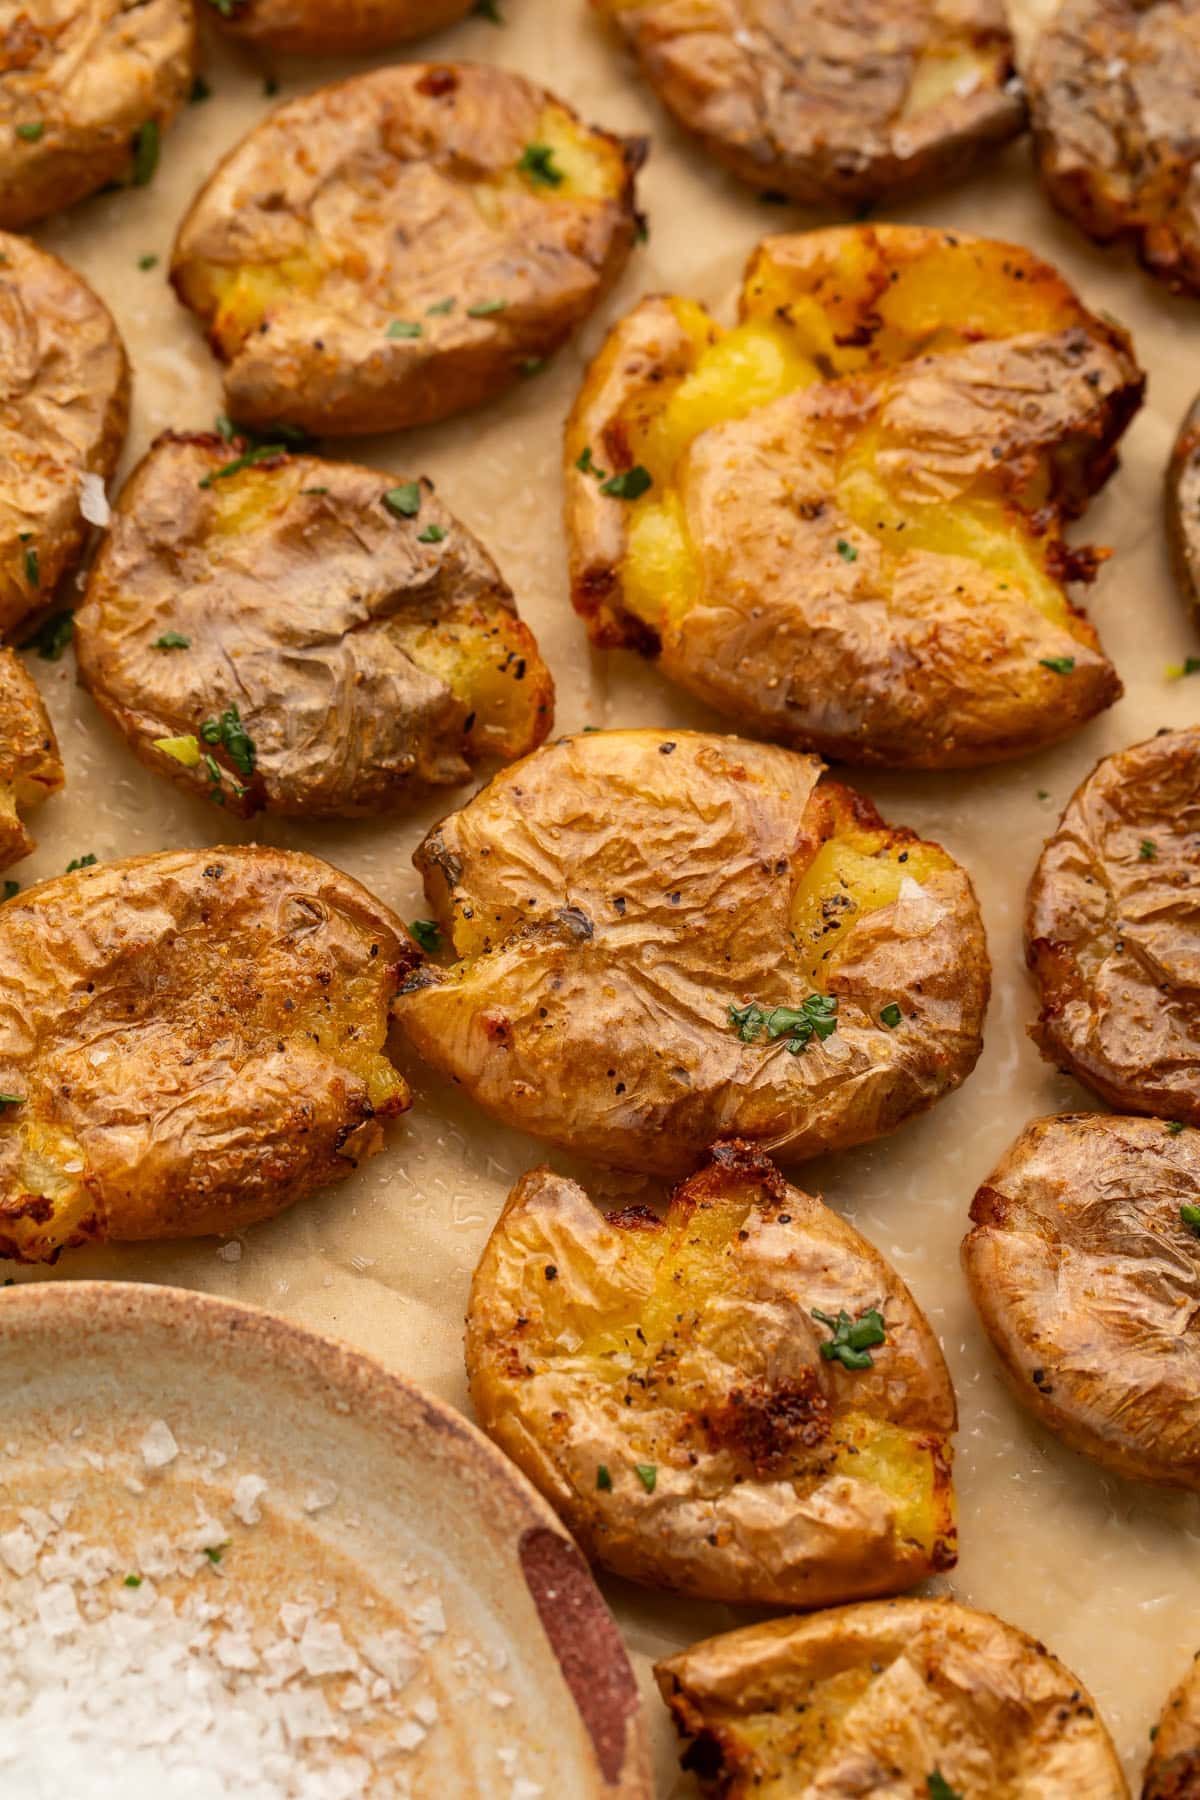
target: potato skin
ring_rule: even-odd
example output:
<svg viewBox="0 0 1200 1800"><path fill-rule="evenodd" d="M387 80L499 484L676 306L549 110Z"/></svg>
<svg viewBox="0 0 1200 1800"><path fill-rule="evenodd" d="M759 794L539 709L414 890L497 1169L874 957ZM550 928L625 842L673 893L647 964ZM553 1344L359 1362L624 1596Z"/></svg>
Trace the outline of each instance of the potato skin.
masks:
<svg viewBox="0 0 1200 1800"><path fill-rule="evenodd" d="M1044 186L1054 204L1099 243L1128 238L1145 267L1175 291L1200 295L1200 217L1195 196L1197 152L1194 97L1200 86L1200 4L1195 0L1063 0L1038 38L1027 75L1036 163Z"/></svg>
<svg viewBox="0 0 1200 1800"><path fill-rule="evenodd" d="M450 969L421 969L396 999L394 1014L416 1051L504 1122L604 1163L676 1176L688 1173L721 1137L738 1136L791 1161L884 1134L962 1082L977 1058L989 984L986 943L970 878L942 851L883 825L868 801L821 777L820 763L776 748L702 733L618 730L561 739L498 775L468 805L433 829L415 854L432 911L461 960ZM867 869L884 857L898 896L860 910L836 874L815 898L815 944L793 937L793 903L821 847L854 842L865 833ZM780 1041L741 1041L730 1007L799 1005L815 982L838 1000L837 1034L795 1055ZM901 856L931 865L906 897ZM895 1030L879 1019L893 1002L902 1008ZM821 960L821 947L835 945L837 962Z"/></svg>
<svg viewBox="0 0 1200 1800"><path fill-rule="evenodd" d="M766 240L746 267L737 328L725 334L693 303L659 295L643 301L615 327L588 371L567 427L564 462L572 599L596 645L630 647L657 658L665 674L748 731L854 763L920 768L970 767L1010 758L1058 740L1118 698L1122 687L1087 617L1068 600L1066 582L1091 579L1103 554L1068 548L1061 532L1115 468L1117 441L1140 403L1144 381L1124 332L1089 313L1054 269L1017 247L916 227L840 228ZM655 464L664 424L691 374L750 333L760 363L732 373L729 408L651 473L654 485L632 505L592 473ZM679 567L648 568L653 610L638 596L636 548L654 507L678 509ZM997 548L990 564L973 551L976 518ZM767 351L790 371L755 389ZM927 349L937 327L958 340Z"/></svg>
<svg viewBox="0 0 1200 1800"><path fill-rule="evenodd" d="M1036 1793L1040 1800L1128 1800L1128 1790L1111 1740L1086 1689L1039 1643L1006 1621L948 1600L914 1598L860 1604L803 1618L782 1618L713 1637L656 1664L655 1676L680 1733L692 1740L682 1760L713 1800L739 1800L759 1794L818 1796L926 1796L934 1770L965 1800L1015 1800Z"/></svg>
<svg viewBox="0 0 1200 1800"><path fill-rule="evenodd" d="M30 10L8 3L0 16L0 226L18 230L113 183L130 179L138 131L151 122L161 130L170 123L189 93L195 66L195 20L190 0L51 0ZM34 138L18 135L21 126L42 128Z"/></svg>
<svg viewBox="0 0 1200 1800"><path fill-rule="evenodd" d="M367 816L410 803L432 787L464 781L480 757L520 756L542 742L553 717L553 681L502 577L484 548L422 483L416 516L398 518L383 502L402 480L356 465L282 453L237 471L245 441L167 434L159 439L124 487L75 622L79 674L105 715L146 765L246 818L262 810L295 817ZM232 700L256 749L253 775L237 770L221 747L196 737L204 720L219 717ZM188 764L161 747L190 741L196 754ZM187 637L187 648L155 648L166 632ZM486 665L485 686L455 672Z"/></svg>
<svg viewBox="0 0 1200 1800"><path fill-rule="evenodd" d="M248 427L285 420L315 432L372 433L431 422L491 398L528 373L531 364L560 347L623 267L635 237L634 173L644 148L583 127L563 104L518 75L474 64L414 64L373 71L281 106L233 149L195 199L177 234L170 275L181 299L197 314L225 368L229 413ZM526 150L548 135L581 159L594 193L577 192L574 178L550 185L519 171ZM396 320L419 329L419 335L388 336Z"/></svg>
<svg viewBox="0 0 1200 1800"><path fill-rule="evenodd" d="M335 8L320 0L235 0L231 18L218 21L229 34L261 48L287 53L318 54L365 53L385 49L396 43L442 29L470 12L474 0L340 0Z"/></svg>
<svg viewBox="0 0 1200 1800"><path fill-rule="evenodd" d="M1026 906L1026 954L1040 992L1041 1012L1029 1032L1047 1060L1065 1068L1119 1110L1151 1113L1200 1125L1200 969L1196 946L1200 860L1200 726L1160 735L1100 761L1069 802L1034 871Z"/></svg>
<svg viewBox="0 0 1200 1800"><path fill-rule="evenodd" d="M1002 7L988 0L949 9L932 0L821 0L800 12L724 0L699 8L681 7L676 0L592 0L624 34L651 86L682 125L696 133L711 154L755 187L784 193L804 205L859 203L959 178L993 149L1024 130L1026 110L1014 69L1012 41ZM957 79L975 78L976 86L963 94L951 86L931 104L912 111L915 82L955 50L965 66Z"/></svg>
<svg viewBox="0 0 1200 1800"><path fill-rule="evenodd" d="M56 736L37 687L15 651L0 646L0 871L31 852L35 846L20 813L60 790L65 776Z"/></svg>
<svg viewBox="0 0 1200 1800"><path fill-rule="evenodd" d="M89 529L79 510L81 479L88 472L107 480L119 459L129 419L130 375L125 349L111 314L84 280L55 257L14 234L0 233L0 389L9 395L0 424L0 640L47 606L60 579L77 563Z"/></svg>
<svg viewBox="0 0 1200 1800"><path fill-rule="evenodd" d="M1127 1478L1200 1491L1200 1331L1192 1320L1200 1294L1200 1243L1180 1218L1180 1206L1200 1204L1200 1144L1190 1130L1174 1135L1158 1120L1092 1114L1041 1119L1027 1127L974 1197L962 1258L972 1298L1018 1400L1067 1444Z"/></svg>
<svg viewBox="0 0 1200 1800"><path fill-rule="evenodd" d="M1164 493L1166 533L1177 583L1194 614L1200 619L1200 399L1199 395L1183 419L1174 444L1167 472Z"/></svg>
<svg viewBox="0 0 1200 1800"><path fill-rule="evenodd" d="M1200 1800L1200 1668L1194 1660L1187 1673L1168 1697L1157 1725L1141 1792L1141 1800Z"/></svg>
<svg viewBox="0 0 1200 1800"><path fill-rule="evenodd" d="M512 1192L473 1278L466 1330L467 1366L477 1420L551 1502L588 1556L608 1570L656 1587L737 1603L813 1606L900 1590L956 1561L950 1435L956 1424L954 1393L936 1338L898 1275L870 1245L819 1201L789 1186L762 1154L736 1143L716 1147L709 1165L676 1190L664 1222L640 1206L603 1217L579 1185L542 1167L527 1174ZM814 1307L832 1317L880 1310L887 1330L869 1368L848 1371L819 1352L831 1333L812 1317ZM637 1474L637 1465L654 1470L652 1492ZM918 1508L905 1503L917 1486L927 1497ZM614 1380L613 1348L627 1372ZM896 1469L891 1483L877 1473L881 1463Z"/></svg>
<svg viewBox="0 0 1200 1800"><path fill-rule="evenodd" d="M408 1108L409 1090L383 1054L388 1003L404 973L421 958L398 920L357 883L312 856L264 847L222 847L131 858L44 882L0 908L0 1091L23 1101L0 1109L0 1253L24 1261L52 1260L77 1243L229 1233L272 1216L320 1186L342 1179L383 1144L382 1120Z"/></svg>

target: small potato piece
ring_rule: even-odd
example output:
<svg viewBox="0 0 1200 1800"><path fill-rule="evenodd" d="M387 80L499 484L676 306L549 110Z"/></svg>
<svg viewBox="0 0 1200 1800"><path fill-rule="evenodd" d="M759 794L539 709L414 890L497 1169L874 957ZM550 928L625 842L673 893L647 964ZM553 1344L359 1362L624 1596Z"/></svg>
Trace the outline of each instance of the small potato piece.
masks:
<svg viewBox="0 0 1200 1800"><path fill-rule="evenodd" d="M1062 0L1038 37L1027 75L1036 163L1052 202L1096 241L1131 240L1144 266L1176 291L1200 295L1200 139L1196 127L1196 96L1200 88L1200 0Z"/></svg>
<svg viewBox="0 0 1200 1800"><path fill-rule="evenodd" d="M225 369L229 413L250 427L285 420L315 432L374 433L438 420L497 395L562 345L623 267L635 235L634 173L642 147L585 127L568 107L520 76L484 66L414 64L382 69L323 89L278 108L232 151L197 197L178 231L170 274L182 301L196 313Z"/></svg>
<svg viewBox="0 0 1200 1800"><path fill-rule="evenodd" d="M837 205L867 201L959 178L991 150L1024 130L1025 106L1014 71L1012 38L999 0L819 0L801 7L764 7L753 0L713 0L702 7L678 5L678 0L592 0L623 31L652 87L683 126L697 133L710 153L755 187L781 192L806 205Z"/></svg>
<svg viewBox="0 0 1200 1800"><path fill-rule="evenodd" d="M1165 1705L1155 1732L1141 1792L1141 1800L1200 1800L1200 1658L1199 1654L1183 1679L1172 1692Z"/></svg>
<svg viewBox="0 0 1200 1800"><path fill-rule="evenodd" d="M14 650L0 647L0 871L31 852L35 845L20 814L61 789L65 775L56 737L35 683Z"/></svg>
<svg viewBox="0 0 1200 1800"><path fill-rule="evenodd" d="M1184 418L1174 445L1166 477L1165 496L1166 530L1177 582L1193 613L1200 620L1200 399L1199 395Z"/></svg>
<svg viewBox="0 0 1200 1800"><path fill-rule="evenodd" d="M709 1165L676 1190L663 1221L641 1206L604 1217L578 1185L543 1168L526 1175L511 1194L473 1279L465 1352L479 1422L552 1503L591 1560L616 1573L655 1586L726 1601L807 1607L895 1592L954 1564L956 1553L950 1435L957 1425L954 1394L937 1339L901 1279L872 1246L816 1199L788 1185L762 1154L735 1143L717 1146ZM874 1346L824 1354L856 1322Z"/></svg>
<svg viewBox="0 0 1200 1800"><path fill-rule="evenodd" d="M518 618L511 593L483 546L438 502L428 483L401 482L370 469L279 452L270 456L215 436L161 437L124 488L74 629L81 675L105 715L147 765L245 817L264 810L293 816L368 815L407 803L430 787L464 781L478 757L519 757L542 742L552 720L554 686L532 635ZM232 704L237 709L235 738L213 731Z"/></svg>
<svg viewBox="0 0 1200 1800"><path fill-rule="evenodd" d="M1190 1130L1174 1133L1162 1121L1093 1114L1042 1119L1028 1126L975 1196L971 1210L972 1228L963 1243L963 1262L974 1302L1018 1399L1070 1446L1125 1477L1200 1491L1200 1240L1182 1215L1200 1207L1200 1142Z"/></svg>
<svg viewBox="0 0 1200 1800"><path fill-rule="evenodd" d="M338 0L334 6L327 0L234 0L217 21L232 35L265 49L293 53L334 55L382 50L401 41L433 32L458 20L470 11L474 0Z"/></svg>
<svg viewBox="0 0 1200 1800"><path fill-rule="evenodd" d="M195 59L195 20L189 0L27 0L0 0L0 226L18 230L113 183L149 181L156 163L160 133L175 116L191 88Z"/></svg>
<svg viewBox="0 0 1200 1800"><path fill-rule="evenodd" d="M279 849L228 847L136 857L45 882L0 908L0 1161L0 1254L26 1262L54 1261L63 1248L93 1241L181 1237L233 1232L272 1216L322 1185L342 1179L383 1144L382 1120L409 1107L409 1089L384 1055L388 1005L402 975L420 956L398 920L359 884L313 857Z"/></svg>
<svg viewBox="0 0 1200 1800"><path fill-rule="evenodd" d="M1072 798L1036 867L1026 904L1026 949L1043 1003L1031 1035L1047 1060L1067 1069L1117 1109L1151 1113L1200 1125L1200 726L1167 733L1101 760Z"/></svg>
<svg viewBox="0 0 1200 1800"><path fill-rule="evenodd" d="M590 733L557 741L498 775L463 808L431 831L415 854L432 911L457 960L451 968L422 967L400 993L393 1011L416 1051L502 1121L607 1164L676 1176L691 1172L718 1138L740 1137L793 1161L882 1135L960 1084L979 1053L990 976L982 924L969 877L940 847L885 825L868 801L822 776L818 760L730 737L645 730Z"/></svg>
<svg viewBox="0 0 1200 1800"><path fill-rule="evenodd" d="M1128 1800L1128 1789L1110 1737L1081 1683L1036 1640L992 1615L945 1600L917 1598L859 1604L802 1619L782 1618L711 1638L657 1664L655 1674L680 1734L690 1740L682 1765L697 1773L703 1793L723 1800L944 1800L948 1793L965 1800Z"/></svg>
<svg viewBox="0 0 1200 1800"><path fill-rule="evenodd" d="M1115 443L1140 403L1143 382L1124 332L1088 313L1058 273L1023 249L920 227L841 228L767 240L747 266L737 327L724 331L697 303L673 297L646 298L614 329L587 373L566 433L566 501L573 602L598 646L626 645L657 656L671 678L751 731L856 762L927 768L978 765L1025 753L1062 737L1119 697L1121 686L1086 616L1070 603L1065 583L1094 575L1098 553L1067 548L1061 531L1115 467Z"/></svg>
<svg viewBox="0 0 1200 1800"><path fill-rule="evenodd" d="M56 258L17 236L0 233L0 639L48 604L61 577L77 563L89 528L79 509L83 478L90 474L106 481L118 462L128 422L130 383L126 352L111 315L86 282Z"/></svg>

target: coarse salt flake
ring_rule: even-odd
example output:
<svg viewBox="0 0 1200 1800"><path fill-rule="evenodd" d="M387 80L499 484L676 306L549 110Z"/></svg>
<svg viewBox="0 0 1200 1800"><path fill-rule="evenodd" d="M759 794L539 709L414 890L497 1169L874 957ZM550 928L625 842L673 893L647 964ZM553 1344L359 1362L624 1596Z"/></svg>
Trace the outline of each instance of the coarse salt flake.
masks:
<svg viewBox="0 0 1200 1800"><path fill-rule="evenodd" d="M257 1474L248 1474L238 1478L235 1484L232 1509L239 1521L249 1527L259 1523L262 1515L257 1503L267 1490L269 1484Z"/></svg>
<svg viewBox="0 0 1200 1800"><path fill-rule="evenodd" d="M111 510L106 494L104 484L99 475L87 472L81 477L80 498L80 511L83 518L89 523L100 528L107 528L111 522Z"/></svg>
<svg viewBox="0 0 1200 1800"><path fill-rule="evenodd" d="M151 1423L141 1439L139 1447L144 1465L149 1469L161 1469L172 1463L179 1456L179 1446L170 1428L163 1419L157 1419Z"/></svg>

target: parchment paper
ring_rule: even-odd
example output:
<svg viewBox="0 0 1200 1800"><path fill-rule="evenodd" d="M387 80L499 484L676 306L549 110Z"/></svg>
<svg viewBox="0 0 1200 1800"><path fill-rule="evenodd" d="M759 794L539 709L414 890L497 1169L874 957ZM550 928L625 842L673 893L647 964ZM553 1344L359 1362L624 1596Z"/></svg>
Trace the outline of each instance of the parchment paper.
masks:
<svg viewBox="0 0 1200 1800"><path fill-rule="evenodd" d="M958 1271L958 1248L973 1190L1029 1117L1096 1104L1042 1062L1024 1032L1035 1008L1018 940L1024 888L1038 851L1073 788L1100 755L1198 716L1200 680L1168 682L1165 668L1200 646L1170 580L1160 521L1161 476L1179 414L1200 384L1200 303L1171 299L1120 252L1099 252L1050 211L1035 185L1025 141L967 186L887 215L1015 239L1053 259L1089 300L1130 323L1150 379L1148 403L1126 438L1123 467L1074 535L1117 548L1088 603L1127 689L1124 701L1056 751L987 772L861 779L888 816L944 843L973 873L984 906L996 979L984 1057L964 1089L892 1139L806 1168L799 1179L839 1208L893 1260L941 1333L962 1408L958 1458L962 1558L947 1587L1042 1637L1092 1688L1134 1776L1162 1699L1200 1643L1200 1507L1191 1499L1125 1485L1063 1449L1025 1419L1002 1390ZM606 127L653 134L654 150L641 182L651 238L580 342L505 401L435 429L346 448L402 478L423 472L498 558L558 680L560 725L722 726L630 654L593 655L567 602L558 469L561 425L585 364L609 322L647 290L693 293L729 320L740 267L760 235L818 222L761 200L717 171L644 92L623 51L591 20L584 0L504 0L504 27L475 18L410 53L485 59L537 78ZM419 1068L409 1070L417 1100L384 1154L347 1183L225 1247L207 1242L72 1254L40 1279L107 1277L185 1284L267 1306L351 1342L466 1408L460 1330L471 1271L508 1187L546 1154L533 1140L502 1130ZM261 68L210 42L205 63L214 93L166 135L154 185L94 200L36 234L92 281L116 314L135 364L136 398L127 467L163 428L208 428L219 405L218 372L191 321L174 300L163 275L175 222L213 162L268 110ZM31 660L60 732L69 785L35 820L39 852L14 872L25 883L62 872L68 861L249 838L306 848L357 875L408 919L426 912L409 856L429 822L468 796L463 788L408 819L304 828L274 822L243 828L142 770L77 688L70 651L60 664ZM694 1792L677 1774L671 1732L648 1678L650 1658L750 1615L605 1584L646 1684L662 1794ZM298 62L275 68L285 97L353 70L353 64ZM637 1184L611 1176L590 1185L604 1199ZM144 273L137 259L153 252L163 260Z"/></svg>

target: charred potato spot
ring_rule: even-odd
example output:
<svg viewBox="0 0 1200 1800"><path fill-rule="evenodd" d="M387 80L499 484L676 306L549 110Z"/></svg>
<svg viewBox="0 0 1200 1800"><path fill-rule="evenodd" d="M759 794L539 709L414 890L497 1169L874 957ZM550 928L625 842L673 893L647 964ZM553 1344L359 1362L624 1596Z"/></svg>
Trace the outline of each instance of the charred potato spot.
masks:
<svg viewBox="0 0 1200 1800"><path fill-rule="evenodd" d="M469 12L473 0L342 0L332 9L321 0L232 0L218 20L230 34L264 48L284 52L334 55L382 50L402 40L435 32Z"/></svg>
<svg viewBox="0 0 1200 1800"><path fill-rule="evenodd" d="M800 12L766 14L747 0L719 0L701 7L680 7L671 0L592 0L623 31L652 87L684 127L698 133L712 153L745 180L813 205L844 204L953 179L1024 127L1024 104L1014 78L1013 47L1002 7L988 0L949 10L932 0L822 0Z"/></svg>
<svg viewBox="0 0 1200 1800"><path fill-rule="evenodd" d="M899 1277L865 1241L809 1196L787 1186L767 1161L742 1146L724 1146L709 1166L675 1192L665 1218L598 1214L580 1187L543 1169L526 1176L511 1195L474 1278L465 1340L473 1400L480 1422L546 1494L594 1561L638 1580L719 1599L809 1605L895 1591L956 1560L950 1436L956 1422L953 1392L936 1340ZM813 1311L829 1316L881 1313L887 1334L868 1367L849 1370L820 1352L826 1333Z"/></svg>
<svg viewBox="0 0 1200 1800"><path fill-rule="evenodd" d="M1042 1011L1030 1032L1046 1059L1069 1070L1116 1107L1200 1124L1200 907L1196 896L1200 859L1200 727L1166 733L1102 760L1072 798L1038 863L1029 891L1026 913L1026 953L1040 991Z"/></svg>
<svg viewBox="0 0 1200 1800"><path fill-rule="evenodd" d="M821 778L821 764L772 747L695 733L595 732L549 745L506 772L429 834L416 855L431 910L455 959L450 967L423 969L396 1000L395 1015L416 1050L504 1121L601 1161L648 1171L688 1173L717 1139L737 1135L795 1159L884 1133L958 1084L975 1063L988 988L986 949L975 897L965 874L943 851L885 826L868 802Z"/></svg>
<svg viewBox="0 0 1200 1800"><path fill-rule="evenodd" d="M1200 1791L1200 1668L1194 1660L1186 1675L1169 1696L1152 1737L1153 1743L1141 1790L1141 1800L1195 1800Z"/></svg>
<svg viewBox="0 0 1200 1800"><path fill-rule="evenodd" d="M856 1605L804 1619L778 1619L706 1640L655 1665L658 1684L687 1748L681 1758L713 1800L781 1800L797 1795L936 1794L934 1775L963 1800L1025 1800L1033 1791L1047 1800L1128 1800L1128 1791L1114 1747L1086 1690L1044 1647L1011 1625L950 1601L906 1599Z"/></svg>
<svg viewBox="0 0 1200 1800"><path fill-rule="evenodd" d="M355 882L311 857L281 850L222 848L134 858L43 883L0 908L0 1180L0 1254L24 1261L54 1261L64 1248L90 1241L192 1236L235 1231L274 1214L320 1186L338 1180L382 1146L382 1120L408 1108L409 1090L384 1053L389 1002L404 972L420 958L398 922Z"/></svg>
<svg viewBox="0 0 1200 1800"><path fill-rule="evenodd" d="M1200 1149L1191 1130L1174 1133L1160 1120L1083 1115L1040 1120L1026 1129L976 1196L962 1256L972 1296L1018 1400L1070 1445L1126 1477L1200 1490L1200 1324L1200 1242L1184 1216L1200 1202Z"/></svg>
<svg viewBox="0 0 1200 1800"><path fill-rule="evenodd" d="M84 477L109 478L119 458L129 417L129 370L125 351L112 317L88 285L61 262L24 239L0 232L0 640L49 605L59 580L78 562L88 528L79 509Z"/></svg>
<svg viewBox="0 0 1200 1800"><path fill-rule="evenodd" d="M14 651L0 647L0 870L31 852L33 844L21 815L63 787L64 772L55 734L36 686Z"/></svg>
<svg viewBox="0 0 1200 1800"><path fill-rule="evenodd" d="M1053 203L1101 244L1120 238L1131 241L1145 267L1175 291L1200 294L1200 225L1195 198L1197 159L1194 96L1200 84L1200 7L1192 0L1154 0L1138 5L1129 0L1063 0L1038 36L1027 78L1038 172Z"/></svg>
<svg viewBox="0 0 1200 1800"><path fill-rule="evenodd" d="M1088 620L1070 601L1066 583L1093 577L1099 553L1068 549L1062 528L1112 472L1116 441L1139 403L1143 384L1124 334L1089 314L1053 269L1007 244L889 225L768 240L748 265L738 325L725 331L690 300L646 299L616 327L589 370L567 428L566 471L573 600L596 643L650 650L679 683L756 731L852 760L921 767L964 766L998 760L1053 741L1117 698L1121 688ZM635 494L613 494L610 471L642 471Z"/></svg>
<svg viewBox="0 0 1200 1800"><path fill-rule="evenodd" d="M1164 493L1167 535L1176 577L1181 592L1196 615L1200 617L1200 402L1199 398L1191 407L1182 423L1172 451Z"/></svg>
<svg viewBox="0 0 1200 1800"><path fill-rule="evenodd" d="M171 121L188 94L194 69L195 21L189 0L44 0L30 9L9 3L0 10L0 226L18 230L113 183L138 178L139 146L146 131L157 133Z"/></svg>
<svg viewBox="0 0 1200 1800"><path fill-rule="evenodd" d="M280 107L227 157L193 204L177 235L171 278L224 362L230 412L250 426L286 419L315 431L372 432L428 422L491 398L567 339L623 265L634 237L633 177L642 149L584 125L566 106L520 77L478 65L414 65L378 70Z"/></svg>
<svg viewBox="0 0 1200 1800"><path fill-rule="evenodd" d="M431 787L462 781L480 757L520 757L543 740L553 716L553 684L530 632L517 617L513 597L484 548L440 504L427 483L404 483L359 466L282 453L245 467L246 444L167 434L133 473L115 509L111 531L93 567L75 635L81 676L105 714L146 764L245 817L263 809L296 816L364 815L406 803ZM213 729L236 706L235 736Z"/></svg>

